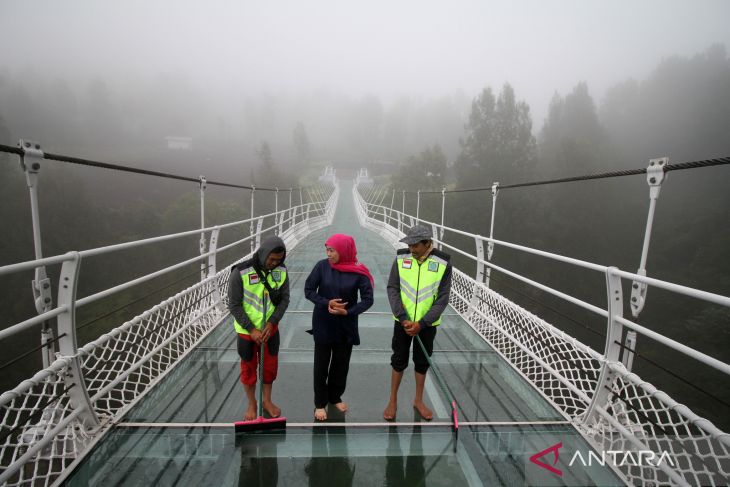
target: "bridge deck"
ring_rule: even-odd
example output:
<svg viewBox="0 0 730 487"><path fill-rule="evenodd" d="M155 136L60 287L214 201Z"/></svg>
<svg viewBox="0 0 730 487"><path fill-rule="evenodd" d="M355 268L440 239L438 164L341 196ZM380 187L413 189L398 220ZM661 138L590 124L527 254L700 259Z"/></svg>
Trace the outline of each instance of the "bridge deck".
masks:
<svg viewBox="0 0 730 487"><path fill-rule="evenodd" d="M292 301L280 329L282 334L279 375L272 395L288 420L287 432L235 435L231 423L242 418L246 401L239 380L239 363L230 319L223 322L114 427L67 481L69 485L105 484L112 485L338 485L464 485L623 485L609 467L575 465L558 476L529 462L530 456L561 441L568 452L591 450L588 444L542 396L449 307L436 337L434 357L436 368L458 403L461 429L457 440L450 429L449 407L429 373L425 395L435 414L433 422L422 422L409 405L415 389L410 367L399 392L400 408L396 423L384 424L381 414L389 395L391 318L384 287L395 251L378 236L358 226L348 184L344 183L334 225L312 235L289 253L287 260L291 276ZM345 399L351 406L346 415L330 409L328 424L313 424L312 362L314 341L305 331L311 327L311 305L303 296L303 282L316 261L324 257L324 239L333 232L352 234L356 239L360 259L371 269L376 281L375 306L359 319L362 344L354 349ZM552 453L540 459L552 465Z"/></svg>

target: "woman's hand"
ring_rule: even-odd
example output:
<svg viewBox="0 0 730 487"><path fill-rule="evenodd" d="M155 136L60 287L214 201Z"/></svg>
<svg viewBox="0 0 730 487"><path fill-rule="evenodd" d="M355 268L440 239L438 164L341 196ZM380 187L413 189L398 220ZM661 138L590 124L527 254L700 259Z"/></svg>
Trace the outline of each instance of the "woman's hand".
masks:
<svg viewBox="0 0 730 487"><path fill-rule="evenodd" d="M347 304L347 302L342 302L342 300L338 298L334 299L331 299L328 304L328 313L335 315L347 315L347 311L345 307Z"/></svg>

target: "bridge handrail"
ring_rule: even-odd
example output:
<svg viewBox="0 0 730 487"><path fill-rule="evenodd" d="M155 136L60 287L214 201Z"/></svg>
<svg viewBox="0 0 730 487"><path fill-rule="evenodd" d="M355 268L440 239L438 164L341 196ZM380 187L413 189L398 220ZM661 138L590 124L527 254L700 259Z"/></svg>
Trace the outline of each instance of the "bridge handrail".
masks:
<svg viewBox="0 0 730 487"><path fill-rule="evenodd" d="M471 277L454 267L450 305L473 328L539 392L570 420L590 443L602 450L638 449L660 454L667 447L665 437L685 439L688 443L675 457L676 465L660 464L641 468L623 465L617 466L628 483L672 483L681 485L714 482L714 474L727 475L724 465L730 458L730 436L711 423L629 371L620 359L622 328L633 330L727 374L730 370L727 364L675 341L624 318L621 279L625 278L728 307L730 299L724 296L640 275L458 230L365 200L356 184L352 191L360 223L380 234L396 248L405 228L416 223L432 226L435 243L477 263L477 276ZM484 268L497 270L591 311L607 319L605 352L598 352L490 289L489 275ZM484 255L484 244L498 245L603 273L606 279L607 309L602 309L491 263ZM474 240L476 256L443 241L446 231ZM371 187L370 195L382 195ZM711 451L712 455L702 455L702 451Z"/></svg>
<svg viewBox="0 0 730 487"><path fill-rule="evenodd" d="M215 266L200 281L81 347L76 346L74 312L78 307L196 261L204 259L278 228L288 248L293 248L308 234L331 223L339 194L337 180L321 196L321 200L237 222L78 252L0 267L0 275L32 269L41 264L62 264L57 307L20 324L26 327L54 317L58 318L60 351L52 363L29 379L0 395L0 485L19 485L31 481L35 485L49 485L72 463L82 457L97 438L110 431L110 424L139 400L149 388L229 314L225 308L227 283L230 273L227 267L216 271ZM198 256L81 299L76 299L75 292L82 255L88 257L207 232L211 232L211 249ZM250 235L217 249L217 234L221 229L252 222L257 222ZM0 332L0 339L17 331L17 324ZM65 446L56 454L58 443L74 446L70 453ZM38 464L54 465L40 474ZM263 221L272 218L275 223L263 227Z"/></svg>
<svg viewBox="0 0 730 487"><path fill-rule="evenodd" d="M320 214L324 214L326 203L316 202L296 206L292 208L222 225L171 234L75 252L3 266L0 266L0 276L13 273L34 269L42 265L57 264L70 261L78 256L80 258L96 256L190 236L203 234L273 217L289 215L283 222L292 222L292 210L296 211L305 208ZM77 300L76 309L98 300L191 264L205 259L222 251L236 246L255 238L257 234L251 234L228 245L203 253L184 261L137 278ZM19 323L0 330L0 341L4 339L55 317L68 310L65 306L61 305ZM273 230L279 226L277 222L263 229L258 234Z"/></svg>
<svg viewBox="0 0 730 487"><path fill-rule="evenodd" d="M597 272L607 273L610 267L602 265L488 237L449 227L404 213L386 206L369 203L361 198L361 203L365 205L365 211L375 216L369 218L377 219L379 215L389 221L398 221L403 222L407 219L441 230L441 236L445 231L487 243L491 243L529 254L547 258ZM651 285L659 288L724 306L730 307L730 297L725 296L625 271L614 269L613 273L617 276ZM616 317L623 325L647 336L724 373L730 376L730 365L717 359L646 328L622 317ZM491 263L445 242L434 236L435 241L467 258L471 259L477 263L506 273L513 277L530 284L539 286L540 289L567 300L601 316L608 317L608 311L573 297Z"/></svg>

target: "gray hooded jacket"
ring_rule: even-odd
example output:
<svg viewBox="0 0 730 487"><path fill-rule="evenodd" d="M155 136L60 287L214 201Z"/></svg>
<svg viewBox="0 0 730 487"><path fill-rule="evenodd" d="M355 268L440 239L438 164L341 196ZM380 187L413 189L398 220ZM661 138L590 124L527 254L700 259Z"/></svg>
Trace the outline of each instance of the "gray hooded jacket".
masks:
<svg viewBox="0 0 730 487"><path fill-rule="evenodd" d="M254 328L253 324L244 311L242 303L243 297L243 284L240 275L240 271L252 266L260 271L264 276L268 276L270 271L266 270L264 266L267 258L272 251L277 248L285 248L284 258L279 266L283 268L286 257L286 248L282 239L276 236L272 236L266 238L251 258L236 265L231 268L228 297L229 298L228 309L239 324L250 333ZM268 321L276 325L278 325L288 306L290 301L289 279L288 276L280 288L282 299Z"/></svg>

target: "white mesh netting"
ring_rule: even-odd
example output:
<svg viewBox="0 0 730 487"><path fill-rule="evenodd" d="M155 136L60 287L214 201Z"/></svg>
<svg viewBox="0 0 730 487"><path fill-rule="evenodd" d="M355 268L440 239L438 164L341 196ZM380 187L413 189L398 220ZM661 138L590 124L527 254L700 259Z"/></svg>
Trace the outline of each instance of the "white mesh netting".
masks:
<svg viewBox="0 0 730 487"><path fill-rule="evenodd" d="M0 396L0 473L2 485L15 486L25 485L46 486L54 482L70 464L87 452L91 444L107 431L111 421L116 420L208 333L227 316L227 293L230 270L226 267L215 275L188 288L79 349L74 357L60 357L50 366ZM339 191L336 185L315 188L319 203L304 206L308 208L280 235L291 249L310 233L331 223ZM70 391L76 386L70 378L75 360L78 364L93 409L102 424L98 427L88 427L83 419L83 408L73 407Z"/></svg>
<svg viewBox="0 0 730 487"><path fill-rule="evenodd" d="M628 482L638 485L686 484L691 485L727 485L730 477L730 437L668 396L626 369L622 363L608 362L602 355L458 270L454 268L450 306L551 402L572 421L573 425L596 447L605 451L653 451L655 465L635 464L620 456L614 464ZM370 212L363 197L354 191L361 223L382 236L397 248L403 233L383 222L383 209ZM598 403L597 414L588 417L587 410L597 388L601 371L605 365L612 372L611 391L603 405ZM674 462L659 462L663 452L667 452ZM401 217L413 224L412 216Z"/></svg>

